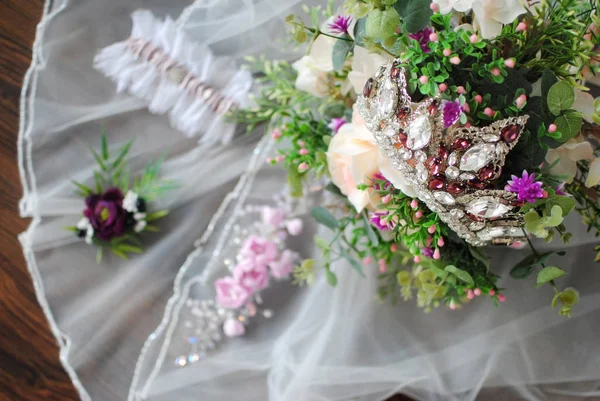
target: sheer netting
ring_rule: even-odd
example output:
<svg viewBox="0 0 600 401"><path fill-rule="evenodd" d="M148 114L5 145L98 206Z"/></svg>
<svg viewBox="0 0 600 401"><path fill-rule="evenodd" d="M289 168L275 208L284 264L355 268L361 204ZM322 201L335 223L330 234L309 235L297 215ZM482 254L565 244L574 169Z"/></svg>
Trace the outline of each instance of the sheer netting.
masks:
<svg viewBox="0 0 600 401"><path fill-rule="evenodd" d="M34 61L24 85L19 146L24 195L21 205L22 215L33 217L31 228L20 237L40 300L61 348L61 359L84 401L248 400L269 401L377 400L401 391L421 400L600 400L600 355L597 339L600 332L600 273L592 263L592 238L575 218L571 223L577 234L560 264L570 273L562 283L578 287L582 298L571 319L561 317L548 305L553 294L550 288L531 291L532 281L503 278L508 301L498 309L480 299L456 311L437 310L425 315L410 302L394 306L375 301L377 283L375 266L362 278L341 260L332 266L340 280L334 289L320 276L312 288L299 288L286 281L273 284L263 295L262 305L270 311L256 316L248 326L245 337L222 339L191 364L177 359L189 352L188 332L195 329L194 302L214 300L213 282L227 272L225 260L235 247L235 231L252 225L252 214L243 212L247 205L269 204L285 185L285 174L279 167L265 165L264 159L275 150L267 138L257 143L261 133L236 136L228 146L198 147L198 139L187 138L171 128L167 117L150 114L143 102L127 94L116 94L115 84L92 67L96 51L127 38L131 31L131 12L145 8L161 19L167 15L176 20L196 43L209 46L216 55L230 56L239 63L243 56L264 54L270 58L295 58L284 38L284 18L305 0L199 0L191 9L186 1L63 0L47 2L35 45ZM110 257L96 265L94 251L62 228L77 222L83 202L73 194L71 180L90 182L95 161L86 148L98 145L104 126L112 150L135 138L130 160L133 173L167 150L163 175L182 183L160 203L173 211L161 224L161 233L146 236L146 253L126 261ZM306 217L304 233L288 244L304 257L317 256L312 237L319 229ZM507 276L507 270L526 255L518 250L493 249L494 270ZM317 191L306 202L325 202ZM305 212L308 205L300 205L299 213Z"/></svg>

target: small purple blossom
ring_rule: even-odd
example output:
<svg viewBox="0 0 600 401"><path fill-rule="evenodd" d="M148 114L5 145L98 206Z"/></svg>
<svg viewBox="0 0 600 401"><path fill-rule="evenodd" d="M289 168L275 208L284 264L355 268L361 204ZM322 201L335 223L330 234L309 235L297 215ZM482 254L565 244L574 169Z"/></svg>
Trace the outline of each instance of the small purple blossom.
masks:
<svg viewBox="0 0 600 401"><path fill-rule="evenodd" d="M563 196L569 196L569 194L564 191L565 183L562 183L556 188L555 193L556 195Z"/></svg>
<svg viewBox="0 0 600 401"><path fill-rule="evenodd" d="M443 116L444 128L448 128L456 123L460 119L462 112L462 108L458 99L457 100L444 102L443 107Z"/></svg>
<svg viewBox="0 0 600 401"><path fill-rule="evenodd" d="M430 35L435 32L434 31L431 27L424 28L424 29L414 33L407 35L412 39L414 39L418 41L421 48L424 53L430 53L430 49L428 45L430 41Z"/></svg>
<svg viewBox="0 0 600 401"><path fill-rule="evenodd" d="M378 172L373 175L372 179L373 183L373 188L378 191L389 190L393 187L392 183L388 180L379 172Z"/></svg>
<svg viewBox="0 0 600 401"><path fill-rule="evenodd" d="M539 199L544 197L545 193L542 187L543 183L539 181L535 181L535 174L530 174L524 170L521 178L513 175L505 187L505 190L518 194L518 200L532 203Z"/></svg>
<svg viewBox="0 0 600 401"><path fill-rule="evenodd" d="M333 22L330 23L328 27L329 27L331 33L340 35L345 34L349 35L349 28L352 22L352 16L347 16L339 15L333 18Z"/></svg>
<svg viewBox="0 0 600 401"><path fill-rule="evenodd" d="M433 258L435 252L433 248L431 247L424 247L426 248L421 248L421 256L429 258Z"/></svg>
<svg viewBox="0 0 600 401"><path fill-rule="evenodd" d="M333 134L337 134L340 128L347 123L347 120L343 118L333 118L329 124L328 126L333 132Z"/></svg>
<svg viewBox="0 0 600 401"><path fill-rule="evenodd" d="M390 219L389 212L374 212L370 214L370 221L375 227L381 231L388 231L392 230L395 226L395 222Z"/></svg>

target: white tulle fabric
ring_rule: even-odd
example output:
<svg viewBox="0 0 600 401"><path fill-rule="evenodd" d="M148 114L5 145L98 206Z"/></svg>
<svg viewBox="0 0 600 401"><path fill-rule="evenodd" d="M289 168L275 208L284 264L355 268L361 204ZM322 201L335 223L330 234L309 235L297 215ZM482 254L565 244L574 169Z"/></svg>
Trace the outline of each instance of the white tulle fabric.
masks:
<svg viewBox="0 0 600 401"><path fill-rule="evenodd" d="M332 290L321 276L313 288L298 288L287 283L271 287L264 295L264 304L274 311L274 317L253 319L244 337L224 341L204 359L179 369L173 359L186 352L186 299L213 299L213 281L227 272L222 260L235 223L252 224L237 213L247 205L271 201L272 194L280 191L286 181L283 172L262 162L273 150L267 139L257 144L259 135L235 136L228 146L198 147L196 138L186 138L171 127L167 117L149 113L146 101L115 91L114 84L93 68L95 52L127 37L131 31L130 15L139 8L149 9L158 19L173 18L198 46L208 46L216 57L232 57L238 65L244 55L293 58L284 40L284 16L298 10L299 0L200 0L191 7L187 1L58 0L47 2L34 47L34 60L24 83L19 153L24 193L21 205L22 216L33 217L31 226L20 238L41 304L61 348L60 358L83 400L103 401L232 400L268 401L379 400L395 392L404 392L420 400L591 400L600 398L600 291L600 270L592 263L591 238L575 220L572 226L580 230L566 256L555 261L571 273L560 284L577 286L583 296L571 319L561 318L548 305L553 293L549 287L533 291L531 281L502 280L509 301L498 309L480 300L457 311L437 310L426 316L411 303L394 306L375 302L376 274L375 267L362 279L342 261L334 265L340 283ZM147 252L127 261L110 257L96 265L94 251L62 228L77 221L83 205L74 194L70 180L91 181L94 162L86 147L97 145L104 126L112 150L135 137L131 155L132 172L140 171L146 162L167 151L163 175L183 184L160 203L173 211L161 224L161 233L146 236ZM526 253L499 249L493 251L495 271L503 274ZM311 240L317 229L307 220L304 235L289 245L305 256L318 255Z"/></svg>
<svg viewBox="0 0 600 401"><path fill-rule="evenodd" d="M130 49L126 40L107 47L99 52L95 59L95 67L116 82L118 92L127 91L146 102L151 113L159 114L168 113L172 126L188 136L200 135L203 143L212 144L219 142L226 144L230 142L236 125L224 122L223 115L230 107L217 110L201 95L191 92L180 83L173 80L167 71L162 71L153 63L138 58ZM252 84L252 77L249 71L239 70L235 61L228 57L214 57L209 47L205 44L200 45L191 40L181 28L168 16L162 21L156 18L147 10L138 10L132 14L133 27L130 39L141 39L148 42L165 53L168 58L186 69L187 73L209 86L212 94L218 93L223 99L221 104L239 107L248 107L248 93Z"/></svg>

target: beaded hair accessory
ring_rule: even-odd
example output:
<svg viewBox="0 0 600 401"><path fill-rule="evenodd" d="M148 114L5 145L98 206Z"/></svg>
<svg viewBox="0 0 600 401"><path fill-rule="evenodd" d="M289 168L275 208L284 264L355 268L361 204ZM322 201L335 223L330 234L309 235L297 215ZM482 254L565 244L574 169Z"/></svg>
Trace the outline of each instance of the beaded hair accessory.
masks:
<svg viewBox="0 0 600 401"><path fill-rule="evenodd" d="M506 156L517 143L529 116L525 115L496 121L486 127L470 127L453 124L449 126L444 117L444 101L438 96L414 104L407 92L405 72L398 61L393 61L381 67L375 77L368 80L357 103L360 112L378 144L413 187L419 199L463 239L475 246L483 246L489 243L498 244L510 244L524 239L522 214L516 211L519 205L516 194L497 188L495 181L500 177Z"/></svg>

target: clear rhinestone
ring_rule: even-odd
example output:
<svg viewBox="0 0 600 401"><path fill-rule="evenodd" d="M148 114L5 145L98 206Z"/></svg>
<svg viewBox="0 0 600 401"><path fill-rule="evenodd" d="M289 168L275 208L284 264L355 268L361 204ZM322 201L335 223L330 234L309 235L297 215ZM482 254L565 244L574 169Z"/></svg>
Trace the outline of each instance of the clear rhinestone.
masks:
<svg viewBox="0 0 600 401"><path fill-rule="evenodd" d="M499 135L493 133L490 133L482 135L482 139L486 142L498 142L500 138Z"/></svg>
<svg viewBox="0 0 600 401"><path fill-rule="evenodd" d="M393 137L396 133L396 131L393 126L389 125L383 130L383 134L388 137Z"/></svg>
<svg viewBox="0 0 600 401"><path fill-rule="evenodd" d="M188 355L188 362L190 363L194 363L200 360L200 355L197 353L193 353Z"/></svg>
<svg viewBox="0 0 600 401"><path fill-rule="evenodd" d="M451 179L455 179L459 176L460 172L458 168L454 166L449 166L446 170L446 176Z"/></svg>
<svg viewBox="0 0 600 401"><path fill-rule="evenodd" d="M413 152L410 150L406 148L402 148L398 151L400 156L403 160L410 160L413 156Z"/></svg>
<svg viewBox="0 0 600 401"><path fill-rule="evenodd" d="M484 222L473 222L469 225L469 229L473 231L477 231L481 230L485 227L486 223Z"/></svg>
<svg viewBox="0 0 600 401"><path fill-rule="evenodd" d="M427 159L427 157L426 153L420 150L415 152L415 158L419 161L424 163Z"/></svg>
<svg viewBox="0 0 600 401"><path fill-rule="evenodd" d="M466 171L471 171L476 172L491 162L494 158L496 149L495 145L484 143L483 144L479 144L472 147L468 150L465 153L462 157L460 166L461 170Z"/></svg>
<svg viewBox="0 0 600 401"><path fill-rule="evenodd" d="M183 367L187 365L187 357L185 356L180 356L175 359L175 365L181 367Z"/></svg>
<svg viewBox="0 0 600 401"><path fill-rule="evenodd" d="M412 149L416 150L421 149L427 146L432 136L431 124L428 116L423 115L417 118L411 123L408 129L407 135L408 137L407 146Z"/></svg>
<svg viewBox="0 0 600 401"><path fill-rule="evenodd" d="M451 166L455 166L458 162L458 153L454 152L449 156L448 160L448 164Z"/></svg>
<svg viewBox="0 0 600 401"><path fill-rule="evenodd" d="M455 204L455 199L449 194L445 192L439 191L435 191L437 192L433 192L433 195L436 200L441 203L447 205L451 205Z"/></svg>
<svg viewBox="0 0 600 401"><path fill-rule="evenodd" d="M497 218L502 216L511 210L511 207L501 203L499 199L492 197L486 196L488 197L483 197L479 198L472 201L468 204L467 209L468 212L476 216L484 218Z"/></svg>
<svg viewBox="0 0 600 401"><path fill-rule="evenodd" d="M476 177L475 175L468 173L462 173L464 174L460 174L459 178L464 181L469 181L475 179Z"/></svg>
<svg viewBox="0 0 600 401"><path fill-rule="evenodd" d="M418 164L416 168L416 177L419 182L423 183L427 181L428 177L428 172L426 168L423 164Z"/></svg>
<svg viewBox="0 0 600 401"><path fill-rule="evenodd" d="M455 217L456 218L462 218L464 216L464 212L462 210L458 209L454 209L450 211L451 216Z"/></svg>
<svg viewBox="0 0 600 401"><path fill-rule="evenodd" d="M379 88L378 92L377 103L377 117L380 119L385 119L391 116L396 106L398 96L397 91L389 81L383 85Z"/></svg>
<svg viewBox="0 0 600 401"><path fill-rule="evenodd" d="M494 238L503 237L520 237L524 235L521 230L515 227L506 227L498 226L496 227L491 227L484 230L478 234L481 239L488 241Z"/></svg>

